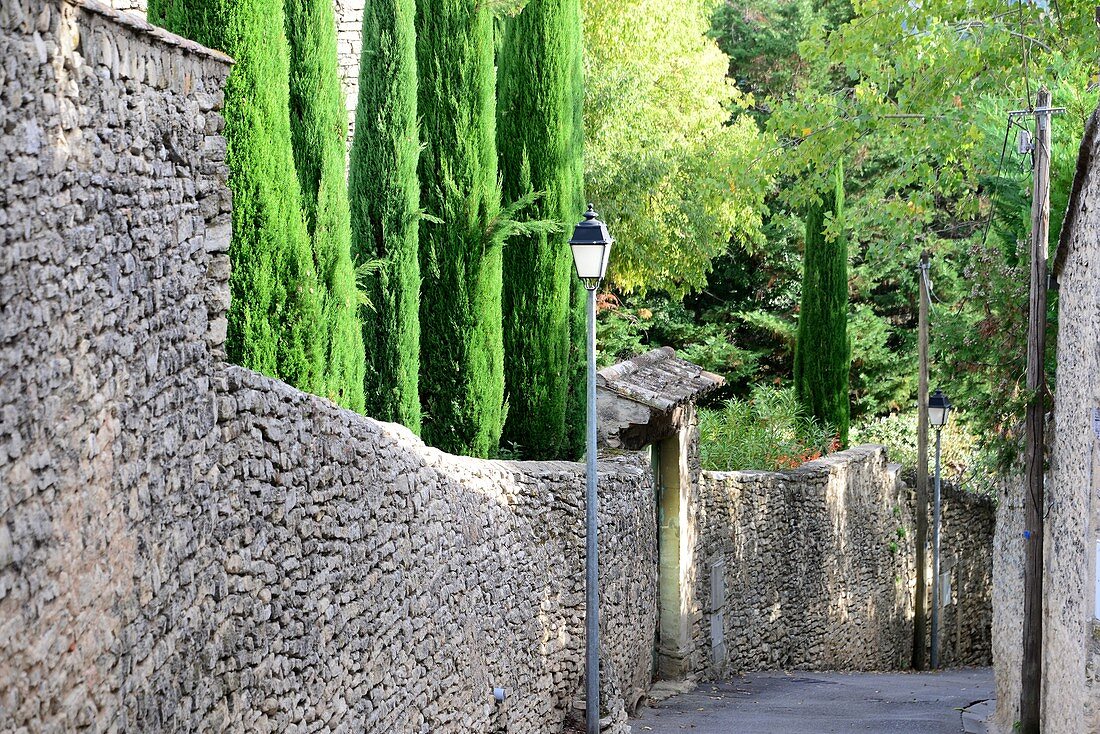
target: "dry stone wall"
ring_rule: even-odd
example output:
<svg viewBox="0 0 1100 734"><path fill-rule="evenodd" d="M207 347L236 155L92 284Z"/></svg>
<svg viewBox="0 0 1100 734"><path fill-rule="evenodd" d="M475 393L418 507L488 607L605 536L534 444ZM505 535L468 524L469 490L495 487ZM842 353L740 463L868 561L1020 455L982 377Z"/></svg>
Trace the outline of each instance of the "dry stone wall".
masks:
<svg viewBox="0 0 1100 734"><path fill-rule="evenodd" d="M695 602L697 606L696 639L698 672L710 679L748 670L777 669L889 670L909 667L913 641L912 623L915 576L913 537L913 496L888 463L883 447L863 446L823 458L789 472L703 472L700 491ZM945 493L944 558L956 558L953 603L945 612L942 657L944 664L988 664L992 503L951 490Z"/></svg>
<svg viewBox="0 0 1100 734"><path fill-rule="evenodd" d="M994 720L995 730L999 734L1012 733L1014 724L1019 718L1023 633L1024 567L1024 549L1023 539L1024 523L1022 478L1016 477L1003 485L997 510L993 570L994 583L992 640L997 704Z"/></svg>
<svg viewBox="0 0 1100 734"><path fill-rule="evenodd" d="M993 620L993 542L996 524L997 504L992 497L967 492L946 483L942 488L941 573L946 579L940 635L940 664L947 667L992 665L993 656L992 630ZM911 512L916 503L910 502Z"/></svg>
<svg viewBox="0 0 1100 734"><path fill-rule="evenodd" d="M358 83L362 46L362 21L366 0L333 0L336 25L338 64L348 116L349 133L348 138L348 151L353 134L358 96ZM132 12L144 19L147 9L147 0L109 0L108 4L118 10Z"/></svg>
<svg viewBox="0 0 1100 734"><path fill-rule="evenodd" d="M211 684L201 667L211 623L201 612L206 583L196 562L208 541L209 515L202 510L216 493L213 382L225 334L230 200L224 181L221 99L229 60L91 3L19 0L0 3L0 392L0 731L155 730L160 717L179 717Z"/></svg>
<svg viewBox="0 0 1100 734"><path fill-rule="evenodd" d="M235 697L266 703L258 719L233 723L279 731L294 723L312 724L311 713L335 691L338 721L371 731L538 732L558 731L583 677L583 469L576 464L490 462L447 455L424 446L402 427L376 423L243 369L229 367L218 404L223 458L218 560L213 573L228 599L227 637L239 641L213 664L215 678L240 675ZM655 523L648 469L634 458L607 465L601 475L603 632L613 710L622 720L623 696L649 685L655 606ZM508 690L506 703L498 709L488 694L495 685Z"/></svg>
<svg viewBox="0 0 1100 734"><path fill-rule="evenodd" d="M220 105L230 60L92 2L19 0L0 5L0 131L0 456L0 732L177 731L551 732L558 729L583 683L583 468L577 465L492 462L451 457L428 448L403 429L364 418L223 361L230 229ZM651 471L628 456L602 468L602 552L606 706L615 731L625 719L624 702L649 683L655 622L656 530ZM507 701L496 705L489 686L506 688Z"/></svg>

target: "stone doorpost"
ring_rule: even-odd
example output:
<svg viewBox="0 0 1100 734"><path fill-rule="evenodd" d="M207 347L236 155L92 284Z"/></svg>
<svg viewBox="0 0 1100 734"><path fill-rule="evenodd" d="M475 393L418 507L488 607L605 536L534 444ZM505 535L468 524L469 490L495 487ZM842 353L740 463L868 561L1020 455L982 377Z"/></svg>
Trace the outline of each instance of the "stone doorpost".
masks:
<svg viewBox="0 0 1100 734"><path fill-rule="evenodd" d="M692 672L695 668L693 630L697 618L694 592L695 576L695 561L698 464L697 427L694 406L689 404L677 409L678 429L675 434L661 441L656 448L659 514L659 636L657 652L657 672L663 678L680 678Z"/></svg>

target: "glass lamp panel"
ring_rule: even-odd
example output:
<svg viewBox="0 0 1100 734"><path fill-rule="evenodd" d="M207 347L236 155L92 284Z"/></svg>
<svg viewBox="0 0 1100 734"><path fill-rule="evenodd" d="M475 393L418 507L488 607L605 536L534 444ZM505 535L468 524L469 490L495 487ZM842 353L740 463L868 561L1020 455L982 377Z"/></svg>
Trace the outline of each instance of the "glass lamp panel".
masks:
<svg viewBox="0 0 1100 734"><path fill-rule="evenodd" d="M930 424L937 427L941 427L945 425L947 421L947 409L942 407L929 407L929 420Z"/></svg>
<svg viewBox="0 0 1100 734"><path fill-rule="evenodd" d="M605 277L609 262L611 249L611 244L609 243L602 248L602 261L599 278L603 279Z"/></svg>
<svg viewBox="0 0 1100 734"><path fill-rule="evenodd" d="M601 244L571 244L573 256L578 277L582 279L601 279L606 268L606 259L605 250L610 249Z"/></svg>

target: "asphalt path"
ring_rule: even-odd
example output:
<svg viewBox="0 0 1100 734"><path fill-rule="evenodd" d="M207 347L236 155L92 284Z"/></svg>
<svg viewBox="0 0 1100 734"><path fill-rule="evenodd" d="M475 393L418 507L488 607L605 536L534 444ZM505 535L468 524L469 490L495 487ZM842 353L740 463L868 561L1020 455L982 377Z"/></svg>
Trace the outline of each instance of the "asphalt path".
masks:
<svg viewBox="0 0 1100 734"><path fill-rule="evenodd" d="M634 734L846 734L957 734L962 731L961 709L976 702L992 698L994 687L992 671L986 667L929 673L841 673L775 672L750 674L725 683L700 685L693 691L639 710L639 718L630 721Z"/></svg>

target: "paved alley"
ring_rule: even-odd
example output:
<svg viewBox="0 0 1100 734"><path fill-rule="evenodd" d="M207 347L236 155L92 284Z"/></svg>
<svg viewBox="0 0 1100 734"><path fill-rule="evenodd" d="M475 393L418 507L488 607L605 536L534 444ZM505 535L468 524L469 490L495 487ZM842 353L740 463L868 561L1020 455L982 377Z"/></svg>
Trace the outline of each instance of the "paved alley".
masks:
<svg viewBox="0 0 1100 734"><path fill-rule="evenodd" d="M750 674L722 684L703 684L690 693L680 695L639 711L639 718L631 722L634 732L641 734L813 734L956 734L963 731L961 709L994 696L993 673L988 667L932 673L835 673L775 672Z"/></svg>

